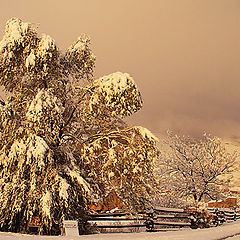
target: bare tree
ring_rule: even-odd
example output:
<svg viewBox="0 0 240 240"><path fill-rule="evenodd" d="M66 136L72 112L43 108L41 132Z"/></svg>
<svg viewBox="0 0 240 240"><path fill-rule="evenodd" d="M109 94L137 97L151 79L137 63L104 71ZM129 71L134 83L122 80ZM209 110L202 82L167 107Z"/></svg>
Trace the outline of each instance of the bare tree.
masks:
<svg viewBox="0 0 240 240"><path fill-rule="evenodd" d="M219 195L227 186L229 182L230 174L234 169L234 164L237 157L237 152L231 154L227 152L224 146L219 138L204 134L201 139L192 139L188 137L175 135L172 133L168 133L167 142L169 146L169 150L166 150L164 154L162 154L159 166L159 175L161 180L161 184L165 191L174 192L180 197L193 198L196 203L204 199L216 199Z"/></svg>

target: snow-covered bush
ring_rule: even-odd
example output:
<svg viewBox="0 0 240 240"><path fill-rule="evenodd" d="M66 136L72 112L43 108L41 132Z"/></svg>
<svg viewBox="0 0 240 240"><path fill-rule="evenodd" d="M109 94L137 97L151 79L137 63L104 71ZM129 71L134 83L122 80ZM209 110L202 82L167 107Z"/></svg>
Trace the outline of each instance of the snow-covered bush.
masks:
<svg viewBox="0 0 240 240"><path fill-rule="evenodd" d="M0 85L10 92L7 100L0 105L0 230L27 232L29 223L36 217L40 220L42 233L52 234L59 233L63 223L63 219L79 219L82 223L87 212L88 204L96 202L106 195L109 191L114 190L124 199L124 207L132 210L146 206L150 194L154 192L153 164L158 155L156 144L156 139L147 129L140 127L129 127L122 119L139 110L142 105L141 96L134 81L129 74L119 72L94 80L93 73L96 58L90 48L90 38L82 36L64 52L59 51L54 40L49 35L39 35L33 24L23 22L19 19L13 18L7 22L5 32L0 45Z"/></svg>

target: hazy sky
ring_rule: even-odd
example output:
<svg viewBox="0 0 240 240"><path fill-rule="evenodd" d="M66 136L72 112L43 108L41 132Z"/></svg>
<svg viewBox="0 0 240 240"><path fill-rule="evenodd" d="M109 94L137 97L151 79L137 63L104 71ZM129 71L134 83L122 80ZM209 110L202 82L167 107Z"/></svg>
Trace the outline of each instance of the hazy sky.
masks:
<svg viewBox="0 0 240 240"><path fill-rule="evenodd" d="M133 76L142 94L144 102L144 109L127 120L132 124L145 126L157 135L170 129L186 133L197 134L204 131L211 132L220 136L240 136L240 0L85 0L14 0L0 0L0 33L2 37L6 21L12 17L18 17L25 21L37 24L39 31L48 34L54 38L60 48L65 49L82 33L86 33L92 37L92 47L97 57L97 66L94 76L98 77L117 71L127 72Z"/></svg>

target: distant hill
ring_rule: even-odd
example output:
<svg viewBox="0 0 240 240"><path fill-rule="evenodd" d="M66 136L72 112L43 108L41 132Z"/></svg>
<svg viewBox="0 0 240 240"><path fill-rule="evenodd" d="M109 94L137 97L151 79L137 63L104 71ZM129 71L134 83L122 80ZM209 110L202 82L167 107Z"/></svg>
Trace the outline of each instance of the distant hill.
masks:
<svg viewBox="0 0 240 240"><path fill-rule="evenodd" d="M236 169L233 173L232 176L232 178L230 182L230 190L234 192L236 192L240 194L240 156L237 160ZM232 153L236 151L240 153L240 138L225 138L224 137L223 142L225 145L228 152Z"/></svg>

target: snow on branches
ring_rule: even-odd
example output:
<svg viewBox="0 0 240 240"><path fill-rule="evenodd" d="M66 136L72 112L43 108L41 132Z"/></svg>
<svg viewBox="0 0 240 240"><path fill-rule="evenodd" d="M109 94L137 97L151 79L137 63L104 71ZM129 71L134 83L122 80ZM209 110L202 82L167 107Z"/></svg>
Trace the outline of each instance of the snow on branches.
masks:
<svg viewBox="0 0 240 240"><path fill-rule="evenodd" d="M60 128L63 123L62 115L64 111L64 107L63 107L61 102L53 93L53 89L44 90L46 89L42 89L38 91L35 97L31 102L26 114L27 119L30 127L33 131L40 135L42 135L46 138L48 138L49 142L54 142L58 141Z"/></svg>
<svg viewBox="0 0 240 240"><path fill-rule="evenodd" d="M38 44L38 50L37 55L43 59L48 57L48 54L50 58L51 56L52 58L51 51L53 51L56 49L56 45L54 39L53 39L49 36L45 34L43 34L40 39L39 43ZM46 62L47 64L47 61Z"/></svg>
<svg viewBox="0 0 240 240"><path fill-rule="evenodd" d="M0 103L0 133L1 131L0 138L0 149L5 149L10 147L14 140L16 136L15 132L18 128L19 123L18 122L15 116L15 114L13 110L12 109L12 104L7 102L5 102L5 105L1 105Z"/></svg>
<svg viewBox="0 0 240 240"><path fill-rule="evenodd" d="M148 140L157 142L159 141L158 138L147 129L141 126L136 126L135 129L141 134L143 138L148 139Z"/></svg>
<svg viewBox="0 0 240 240"><path fill-rule="evenodd" d="M36 58L34 54L34 51L31 51L30 55L26 58L26 67L28 70L31 66L33 68L35 65L35 60Z"/></svg>
<svg viewBox="0 0 240 240"><path fill-rule="evenodd" d="M59 51L54 40L49 36L44 34L39 36L33 25L12 17L7 23L3 39L0 43L0 83L10 94L5 103L0 102L0 230L21 232L27 232L29 223L35 217L40 219L43 233L59 233L63 223L63 218L83 220L89 202L99 200L113 188L125 199L125 206L129 209L139 209L145 206L150 198L150 194L154 192L155 183L153 171L154 162L158 156L156 144L157 139L146 129L141 127L128 127L121 119L137 111L142 107L142 100L138 89L132 77L126 73L117 72L93 81L93 71L96 58L90 48L90 38L82 36L64 52Z"/></svg>
<svg viewBox="0 0 240 240"><path fill-rule="evenodd" d="M21 92L23 88L54 87L60 90L62 86L60 60L59 56L60 54L55 44L55 41L50 37L46 35L38 36L36 30L32 24L22 22L20 19L12 18L7 22L5 32L3 39L0 43L0 83L9 91ZM32 93L30 90L28 94Z"/></svg>
<svg viewBox="0 0 240 240"><path fill-rule="evenodd" d="M91 95L89 107L90 107L90 113L96 116L107 111L113 116L119 116L122 118L128 116L137 111L142 107L142 100L140 94L136 85L133 79L130 75L126 73L116 72L98 79L93 82L93 86L90 87L90 91L92 91L92 95Z"/></svg>
<svg viewBox="0 0 240 240"><path fill-rule="evenodd" d="M5 129L8 125L10 121L12 113L8 105L7 104L3 105L0 104L0 128L1 130Z"/></svg>
<svg viewBox="0 0 240 240"><path fill-rule="evenodd" d="M36 31L32 25L28 23L23 23L20 19L12 18L7 22L4 36L0 44L0 82L7 90L11 91L16 90L15 88L19 83L21 79L24 75L24 71L26 71L26 65L25 60L29 55L32 49L37 43Z"/></svg>
<svg viewBox="0 0 240 240"><path fill-rule="evenodd" d="M8 222L9 229L14 230L20 229L35 216L38 216L45 225L50 229L53 224L61 224L62 220L58 213L65 212L65 217L74 217L68 212L74 212L75 208L84 210L85 205L85 201L82 197L86 194L84 182L75 181L75 177L80 176L74 164L68 161L68 169L60 165L56 166L55 154L44 140L40 137L34 134L30 134L27 138L16 140L13 144L7 156L4 153L0 155L1 175L0 202L1 206L0 211L0 226L2 227ZM15 223L17 216L20 216L23 222L16 226ZM8 169L12 169L10 175ZM73 199L75 202L74 206L72 203ZM77 191L79 194L72 194Z"/></svg>
<svg viewBox="0 0 240 240"><path fill-rule="evenodd" d="M70 46L65 54L62 59L63 64L64 68L64 74L68 75L72 73L75 79L79 79L83 78L88 80L88 81L92 80L94 67L95 67L96 56L93 53L90 48L90 39L87 35L83 35L78 38L76 42Z"/></svg>
<svg viewBox="0 0 240 240"><path fill-rule="evenodd" d="M159 153L157 149L155 140L151 137L142 136L142 135L139 131L139 127L134 127L121 130L107 132L97 135L91 137L88 144L84 145L79 154L81 156L80 165L87 170L87 177L93 180L93 185L97 183L98 191L100 191L100 195L105 195L114 189L124 201L125 207L136 210L146 207L147 200L150 200L155 190L155 183L153 171L154 162L157 160ZM141 128L142 131L145 128Z"/></svg>
<svg viewBox="0 0 240 240"><path fill-rule="evenodd" d="M11 18L13 19L8 20L6 24L5 32L3 40L0 43L0 51L3 53L7 54L7 49L9 49L13 50L20 46L20 45L24 45L25 39L28 33L32 32L32 34L36 34L35 30L34 29L30 23L24 23L19 19L15 18Z"/></svg>
<svg viewBox="0 0 240 240"><path fill-rule="evenodd" d="M181 197L192 197L197 202L198 202L204 199L216 199L221 193L224 187L226 188L228 184L228 180L222 177L233 171L233 167L237 157L237 153L228 153L225 148L220 139L206 134L200 139L193 139L183 136L183 137L169 133L167 142L170 148L161 158L159 170L159 175L161 183L165 183L166 188L171 191L176 192Z"/></svg>

